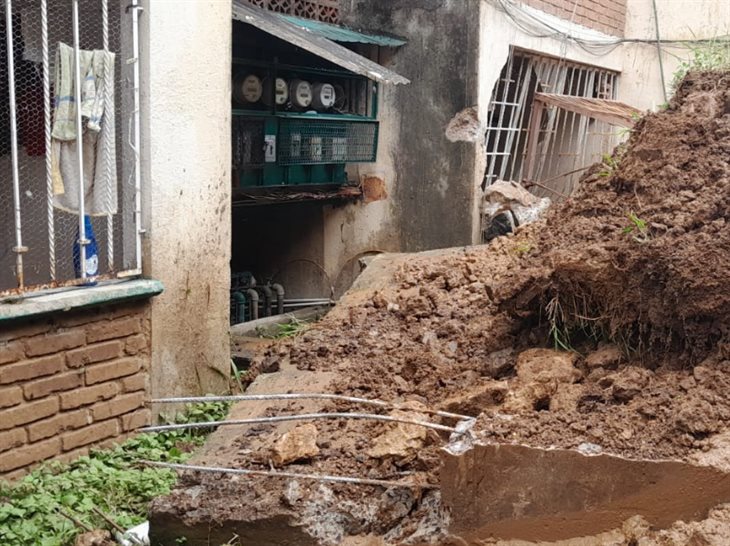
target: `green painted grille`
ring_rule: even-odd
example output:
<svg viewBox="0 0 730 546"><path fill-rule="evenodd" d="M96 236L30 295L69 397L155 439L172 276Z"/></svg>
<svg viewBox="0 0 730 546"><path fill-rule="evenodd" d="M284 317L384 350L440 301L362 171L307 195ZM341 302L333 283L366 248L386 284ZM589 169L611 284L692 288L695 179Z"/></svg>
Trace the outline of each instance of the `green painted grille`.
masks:
<svg viewBox="0 0 730 546"><path fill-rule="evenodd" d="M289 165L305 165L362 162L372 162L376 160L378 125L377 121L317 120L281 119L279 125L277 164L284 166Z"/></svg>

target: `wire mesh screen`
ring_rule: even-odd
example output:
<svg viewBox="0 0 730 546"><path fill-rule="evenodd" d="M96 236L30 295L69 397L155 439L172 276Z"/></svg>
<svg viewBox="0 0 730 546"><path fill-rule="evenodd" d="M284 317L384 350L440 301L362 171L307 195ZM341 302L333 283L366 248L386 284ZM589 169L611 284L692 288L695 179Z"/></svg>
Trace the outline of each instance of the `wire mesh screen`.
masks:
<svg viewBox="0 0 730 546"><path fill-rule="evenodd" d="M511 180L519 182L528 177L526 156L531 112L535 93L541 92L588 98L616 99L618 73L599 68L514 50L502 71L490 103L490 115L487 133L487 166L484 183L485 187L496 180ZM549 108L544 113L540 125L533 177L535 181L548 183L554 191L544 194L553 198L570 194L577 183L581 173L575 171L598 161L618 143L619 131L606 123L578 114L555 108ZM535 193L542 194L544 190L536 188Z"/></svg>
<svg viewBox="0 0 730 546"><path fill-rule="evenodd" d="M0 210L0 292L75 282L79 274L79 217L88 216L91 233L86 233L86 251L88 260L97 255L99 276L110 276L136 267L134 211L134 182L131 178L129 140L132 85L124 82L128 69L123 60L130 57L131 20L118 0L78 0L79 71L83 82L81 87L83 183L79 169L75 120L75 62L72 0L13 0L10 4L11 19L4 3L0 9ZM12 154L14 145L18 148L15 162ZM84 194L83 216L80 192Z"/></svg>
<svg viewBox="0 0 730 546"><path fill-rule="evenodd" d="M277 164L284 165L321 164L375 161L376 157L378 130L378 123L374 121L303 120L280 120Z"/></svg>

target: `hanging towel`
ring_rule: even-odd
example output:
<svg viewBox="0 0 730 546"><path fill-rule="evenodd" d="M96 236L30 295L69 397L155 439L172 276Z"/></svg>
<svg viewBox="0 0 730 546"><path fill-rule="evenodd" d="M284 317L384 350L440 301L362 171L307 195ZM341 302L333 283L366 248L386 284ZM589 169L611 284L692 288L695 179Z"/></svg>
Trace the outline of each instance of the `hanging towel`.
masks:
<svg viewBox="0 0 730 546"><path fill-rule="evenodd" d="M84 179L85 213L94 216L109 215L117 213L117 186L114 87L114 53L102 50L80 50L79 55L82 84L80 109L84 127L82 136ZM56 54L55 95L55 107L52 131L52 176L54 192L54 207L73 213L78 213L80 180L77 153L76 114L74 66L74 48L59 42Z"/></svg>

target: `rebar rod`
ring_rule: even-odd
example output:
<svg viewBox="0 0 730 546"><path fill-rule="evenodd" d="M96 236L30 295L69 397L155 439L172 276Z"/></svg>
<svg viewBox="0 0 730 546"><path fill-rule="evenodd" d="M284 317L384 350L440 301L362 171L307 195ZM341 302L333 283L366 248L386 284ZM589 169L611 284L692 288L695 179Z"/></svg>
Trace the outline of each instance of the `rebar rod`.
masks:
<svg viewBox="0 0 730 546"><path fill-rule="evenodd" d="M279 478L301 479L334 483L345 483L357 485L370 485L375 486L426 489L435 489L439 487L432 484L407 483L388 480L371 479L340 476L297 473L243 469L228 468L222 467L212 467L151 461L144 460L139 462L145 465L185 471L189 471L232 474Z"/></svg>
<svg viewBox="0 0 730 546"><path fill-rule="evenodd" d="M456 428L424 421L374 414L347 412L333 412L329 413L318 413L302 414L227 420L151 426L137 429L141 432L156 432L172 430L207 428L222 426L228 426L275 423L282 422L328 419L358 419L401 423L424 427L439 431L463 434Z"/></svg>
<svg viewBox="0 0 730 546"><path fill-rule="evenodd" d="M430 414L460 420L474 419L470 416L437 410L415 408L400 404L387 402L380 400L325 393L286 393L284 394L238 395L194 397L180 397L151 399L151 403L167 404L215 402L257 401L280 400L329 400L371 405L389 409L408 411Z"/></svg>

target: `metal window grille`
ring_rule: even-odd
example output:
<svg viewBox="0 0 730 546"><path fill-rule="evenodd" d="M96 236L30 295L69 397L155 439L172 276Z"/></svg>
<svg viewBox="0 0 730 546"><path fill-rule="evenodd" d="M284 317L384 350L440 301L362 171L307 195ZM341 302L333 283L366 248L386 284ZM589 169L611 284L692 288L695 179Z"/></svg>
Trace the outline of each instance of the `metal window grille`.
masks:
<svg viewBox="0 0 730 546"><path fill-rule="evenodd" d="M137 21L138 13L137 0L1 0L0 19L0 295L88 282L84 260L92 245L84 220L87 211L92 213L91 224L97 247L99 279L139 274L141 266L141 216L139 156L139 82ZM60 156L52 151L59 141L53 132L55 119L62 116L59 106L63 101L83 105L94 92L104 100L103 115L79 112L66 120L76 128L72 139L62 142L63 152ZM96 57L106 75L113 64L113 85L97 88L90 71L81 74L86 61L78 61L90 51L114 53L113 58L103 53ZM95 121L114 138L102 146L99 136L95 148L86 142L93 131L89 124ZM70 75L74 92L64 97L58 88L57 70ZM56 198L76 185L76 204L72 209L64 208ZM57 65L58 44L70 46L71 55L62 58L71 60L64 72ZM96 176L103 175L112 182L102 186ZM65 168L74 165L78 176L71 176ZM79 127L83 143L80 154L77 146ZM93 186L83 185L84 172Z"/></svg>
<svg viewBox="0 0 730 546"><path fill-rule="evenodd" d="M586 98L616 99L618 74L604 69L537 55L513 49L493 93L486 139L487 168L485 174L484 187L499 179L521 181L528 177L526 156L533 99L535 92L555 93ZM561 195L570 195L576 185L581 173L573 171L598 161L618 143L618 133L606 123L578 114L555 108L546 108L540 123L537 151L532 177L536 182L547 181L554 192L544 193L552 198ZM544 190L536 188L535 193L542 194Z"/></svg>
<svg viewBox="0 0 730 546"><path fill-rule="evenodd" d="M253 5L273 11L321 21L335 24L340 22L340 0L247 0Z"/></svg>

